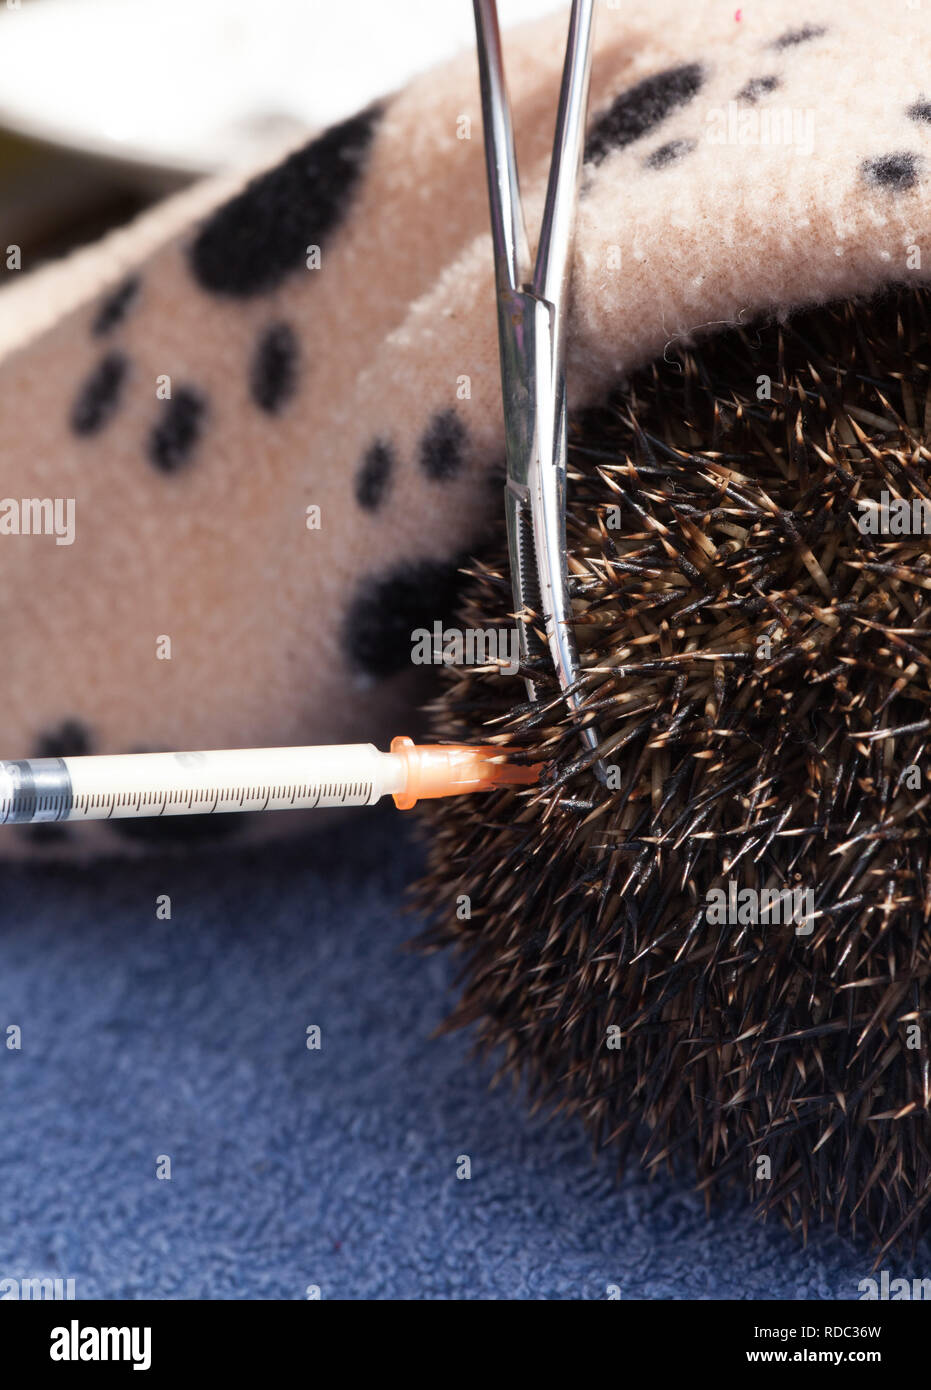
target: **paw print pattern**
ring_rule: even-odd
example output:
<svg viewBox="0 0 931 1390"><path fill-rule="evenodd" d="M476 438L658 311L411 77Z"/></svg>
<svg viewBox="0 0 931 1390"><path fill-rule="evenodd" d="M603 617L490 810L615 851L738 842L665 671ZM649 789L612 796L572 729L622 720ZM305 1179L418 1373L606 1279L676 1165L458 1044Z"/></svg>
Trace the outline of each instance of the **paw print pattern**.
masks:
<svg viewBox="0 0 931 1390"><path fill-rule="evenodd" d="M100 433L114 416L120 403L129 367L127 357L117 352L110 352L101 359L81 385L71 410L70 422L73 432L79 436L91 436Z"/></svg>
<svg viewBox="0 0 931 1390"><path fill-rule="evenodd" d="M307 245L323 246L346 215L384 106L377 104L329 130L271 170L251 181L244 190L214 212L196 234L188 253L191 272L201 291L242 301L271 292L291 273L304 266ZM192 461L210 415L204 391L188 382L159 404L159 415L151 427L143 453L153 467L164 475L176 474ZM290 325L279 321L262 330L246 369L251 400L264 413L274 415L281 411L298 390L300 353L297 335ZM70 413L71 428L77 436L97 436L117 414L131 370L127 356L115 350L106 354L80 386ZM130 275L103 299L91 323L91 337L108 337L123 324L140 299L142 284L140 276Z"/></svg>
<svg viewBox="0 0 931 1390"><path fill-rule="evenodd" d="M770 74L749 80L737 95L737 101L742 101L754 105L762 97L769 94L780 86L780 77Z"/></svg>
<svg viewBox="0 0 931 1390"><path fill-rule="evenodd" d="M872 187L895 193L907 192L917 184L926 167L926 160L920 155L910 151L902 150L868 158L861 162L860 173L865 182ZM922 95L906 108L904 113L907 119L918 125L931 125L931 102Z"/></svg>
<svg viewBox="0 0 931 1390"><path fill-rule="evenodd" d="M264 331L257 343L250 370L250 393L255 404L266 413L275 414L284 408L297 389L300 352L297 335L289 324L283 322L274 324Z"/></svg>
<svg viewBox="0 0 931 1390"><path fill-rule="evenodd" d="M598 117L588 137L585 160L597 166L612 150L624 148L653 130L675 111L692 101L705 84L708 74L701 64L693 63L672 68L643 80L617 97L608 110ZM697 140L684 138L663 144L643 159L642 167L647 170L659 170L679 161L697 148ZM822 37L828 32L824 26L811 25L788 31L766 44L769 51L783 52ZM737 99L753 104L779 87L781 79L775 74L765 74L750 80L738 94Z"/></svg>
<svg viewBox="0 0 931 1390"><path fill-rule="evenodd" d="M460 556L450 561L421 560L409 563L385 574L370 576L360 582L349 604L342 629L342 646L349 668L358 676L372 680L388 678L410 669L411 635L416 628L431 628L436 621L446 624L452 621L465 578L460 569L467 557Z"/></svg>
<svg viewBox="0 0 931 1390"><path fill-rule="evenodd" d="M307 245L323 246L346 216L382 111L382 104L376 104L328 130L274 168L253 179L242 192L218 209L204 224L190 248L190 266L196 283L207 293L243 300L273 290L290 274L305 266Z"/></svg>
<svg viewBox="0 0 931 1390"><path fill-rule="evenodd" d="M818 25L807 25L800 28L788 30L770 43L769 47L775 51L783 51L811 41L824 36L827 32L826 27Z"/></svg>
<svg viewBox="0 0 931 1390"><path fill-rule="evenodd" d="M672 68L642 80L633 87L621 93L607 110L597 117L588 134L584 153L585 162L597 166L614 150L623 149L655 128L675 110L691 101L700 91L706 76L704 68L698 62Z"/></svg>
<svg viewBox="0 0 931 1390"><path fill-rule="evenodd" d="M373 512L378 510L385 498L389 488L396 461L394 448L389 442L377 438L366 452L356 477L355 494L358 505L365 510Z"/></svg>
<svg viewBox="0 0 931 1390"><path fill-rule="evenodd" d="M94 337L104 337L123 322L138 298L141 285L140 277L132 275L125 280L103 300L93 321L91 331Z"/></svg>
<svg viewBox="0 0 931 1390"><path fill-rule="evenodd" d="M172 474L189 462L203 431L207 412L206 400L200 392L192 386L183 385L176 389L171 398L160 404L162 414L151 430L148 442L148 457L155 468L165 474Z"/></svg>
<svg viewBox="0 0 931 1390"><path fill-rule="evenodd" d="M467 435L465 429L454 410L446 410L434 415L420 441L418 452L420 468L427 477L434 481L443 482L451 480L461 472L465 462Z"/></svg>
<svg viewBox="0 0 931 1390"><path fill-rule="evenodd" d="M891 191L902 192L912 188L918 180L921 162L915 154L908 152L897 152L864 160L861 166L862 175L868 183Z"/></svg>
<svg viewBox="0 0 931 1390"><path fill-rule="evenodd" d="M694 150L696 146L696 141L689 139L679 139L667 143L651 153L644 162L645 167L652 169L659 169L676 162Z"/></svg>

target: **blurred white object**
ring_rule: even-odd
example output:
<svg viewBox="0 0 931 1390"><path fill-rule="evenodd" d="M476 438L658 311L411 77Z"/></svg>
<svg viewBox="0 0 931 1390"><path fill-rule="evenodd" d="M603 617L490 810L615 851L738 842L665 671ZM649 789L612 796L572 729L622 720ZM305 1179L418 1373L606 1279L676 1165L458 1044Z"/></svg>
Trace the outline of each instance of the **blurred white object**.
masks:
<svg viewBox="0 0 931 1390"><path fill-rule="evenodd" d="M418 72L475 44L471 0L159 0L29 0L19 8L0 7L0 127L154 174L183 176L252 164L265 144L280 143L293 133L316 130L355 111L375 97L396 89ZM500 0L502 27L553 11L559 0Z"/></svg>

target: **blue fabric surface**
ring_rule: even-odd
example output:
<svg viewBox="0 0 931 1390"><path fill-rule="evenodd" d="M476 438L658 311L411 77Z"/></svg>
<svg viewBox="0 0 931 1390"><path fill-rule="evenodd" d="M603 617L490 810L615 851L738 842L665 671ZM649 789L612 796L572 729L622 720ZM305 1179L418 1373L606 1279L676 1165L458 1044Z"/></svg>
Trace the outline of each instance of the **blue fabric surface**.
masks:
<svg viewBox="0 0 931 1390"><path fill-rule="evenodd" d="M491 1067L470 1059L468 1034L430 1039L451 1001L452 962L400 951L419 923L399 912L404 886L417 871L420 856L403 818L390 810L360 815L307 841L278 848L71 868L3 867L0 1041L11 1023L22 1027L22 1051L0 1050L0 1277L72 1276L78 1297L303 1298L311 1284L326 1298L604 1298L611 1283L627 1298L854 1298L873 1261L868 1249L819 1230L804 1250L776 1224L760 1225L739 1202L706 1211L686 1179L629 1177L615 1186L610 1160L594 1161L576 1123L531 1118L510 1090L487 1090ZM931 1271L931 1249L915 1261L886 1261L896 1274ZM171 895L172 920L156 920L156 898ZM171 1182L155 1178L158 1155L171 1156ZM323 1029L320 1052L304 1045L311 1023ZM472 1180L456 1180L459 1154L471 1157Z"/></svg>

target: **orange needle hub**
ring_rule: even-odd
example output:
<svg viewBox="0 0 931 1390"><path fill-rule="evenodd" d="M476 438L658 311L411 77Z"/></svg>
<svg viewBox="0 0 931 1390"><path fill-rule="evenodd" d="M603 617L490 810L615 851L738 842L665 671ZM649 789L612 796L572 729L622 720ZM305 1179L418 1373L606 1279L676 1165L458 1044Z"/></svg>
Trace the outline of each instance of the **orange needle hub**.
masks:
<svg viewBox="0 0 931 1390"><path fill-rule="evenodd" d="M542 764L518 765L508 761L505 753L499 748L488 746L478 747L458 744L416 745L407 736L397 736L391 741L390 752L406 763L407 781L404 791L392 795L398 809L411 809L419 799L435 798L486 790L505 785L531 785L539 780Z"/></svg>

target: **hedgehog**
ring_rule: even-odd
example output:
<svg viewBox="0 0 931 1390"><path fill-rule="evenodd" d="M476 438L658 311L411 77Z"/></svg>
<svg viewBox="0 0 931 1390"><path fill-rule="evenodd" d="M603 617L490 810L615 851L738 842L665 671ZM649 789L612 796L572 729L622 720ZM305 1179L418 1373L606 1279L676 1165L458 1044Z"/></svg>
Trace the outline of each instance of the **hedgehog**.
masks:
<svg viewBox="0 0 931 1390"><path fill-rule="evenodd" d="M494 666L449 668L429 716L437 739L495 741L515 760L544 764L542 784L423 807L429 863L413 899L429 920L417 947L461 956L460 996L444 1028L475 1024L478 1050L499 1059L495 1077L521 1081L532 1104L580 1116L596 1147L655 1171L663 1166L691 1171L708 1200L743 1188L761 1216L776 1212L804 1239L814 1222L831 1221L844 1234L863 1232L884 1252L919 1240L931 1215L931 942L928 843L931 718L931 435L931 297L922 289L900 288L864 302L840 301L788 318L729 328L665 354L621 383L605 407L574 415L570 425L567 533L575 629L582 657L582 719L597 721L606 779L599 783L547 662L529 664L539 699ZM458 622L465 628L514 628L504 529L467 571Z"/></svg>

